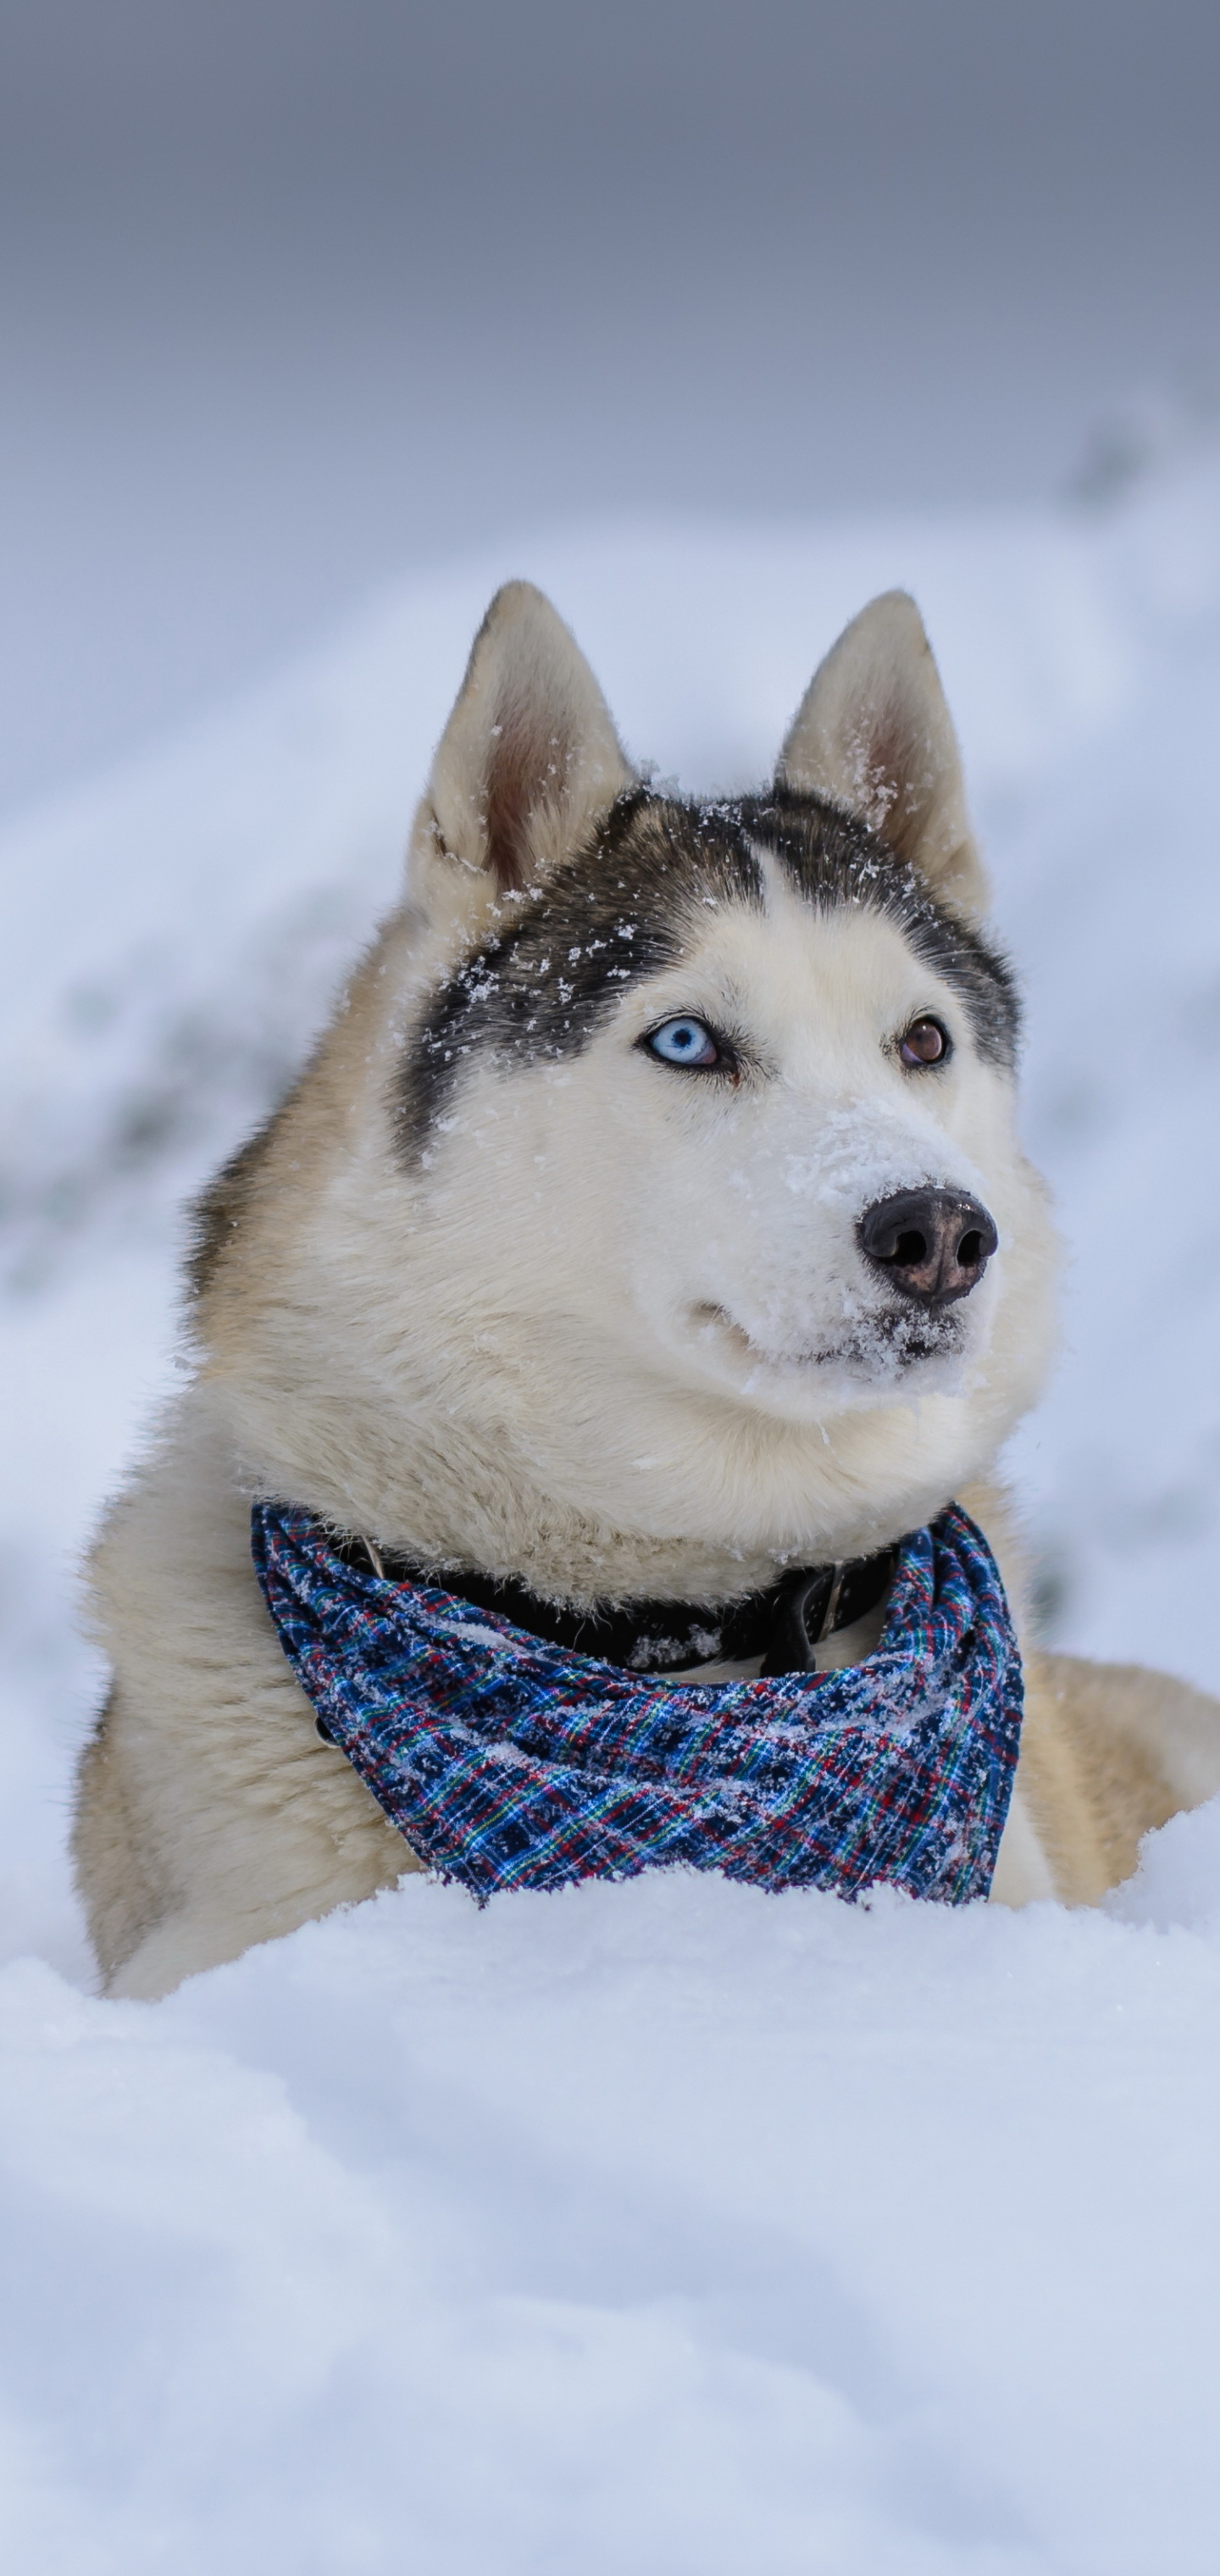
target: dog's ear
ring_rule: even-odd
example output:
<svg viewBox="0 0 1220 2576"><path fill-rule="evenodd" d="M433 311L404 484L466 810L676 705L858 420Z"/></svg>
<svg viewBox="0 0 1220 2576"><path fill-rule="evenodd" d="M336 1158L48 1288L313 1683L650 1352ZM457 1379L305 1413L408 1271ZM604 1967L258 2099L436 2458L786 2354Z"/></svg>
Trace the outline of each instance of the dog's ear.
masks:
<svg viewBox="0 0 1220 2576"><path fill-rule="evenodd" d="M473 905L537 882L573 851L591 826L633 779L598 684L569 631L545 597L529 583L516 581L497 592L475 640L462 687L435 757L421 812L417 847L466 879Z"/></svg>
<svg viewBox="0 0 1220 2576"><path fill-rule="evenodd" d="M894 851L926 878L936 893L972 914L986 910L989 888L967 815L959 749L940 680L918 609L906 593L894 590L873 600L847 627L816 672L784 743L777 774L779 783L827 797L859 814Z"/></svg>

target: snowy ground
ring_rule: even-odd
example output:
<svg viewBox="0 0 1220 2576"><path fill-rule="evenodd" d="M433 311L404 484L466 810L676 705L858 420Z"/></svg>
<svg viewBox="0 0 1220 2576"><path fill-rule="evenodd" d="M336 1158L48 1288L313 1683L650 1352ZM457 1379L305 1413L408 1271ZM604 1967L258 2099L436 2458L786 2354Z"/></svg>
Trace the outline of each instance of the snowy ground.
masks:
<svg viewBox="0 0 1220 2576"><path fill-rule="evenodd" d="M1220 834L1213 779L1220 696L1220 472L1195 462L1102 523L1033 514L844 527L628 526L552 537L392 593L311 660L124 773L9 828L0 847L6 1009L0 1047L0 1332L3 1349L0 2049L6 2133L0 2531L22 2576L475 2570L722 2576L1209 2573L1216 2562L1220 2280L1220 1815L1171 1825L1108 1917L869 1908L666 1879L473 1910L457 1893L415 1884L141 2008L93 2001L61 1854L69 1769L97 1678L69 1623L70 1566L90 1519L171 1375L180 1200L253 1119L317 1025L341 967L393 890L412 801L493 583L521 569L548 587L592 656L632 749L690 784L734 784L764 772L815 658L871 591L904 581L923 604L961 729L1004 925L1029 986L1028 1137L1057 1188L1070 1255L1065 1366L1014 1454L1062 1643L1161 1663L1219 1690L1220 1387L1211 1351L1220 1314Z"/></svg>

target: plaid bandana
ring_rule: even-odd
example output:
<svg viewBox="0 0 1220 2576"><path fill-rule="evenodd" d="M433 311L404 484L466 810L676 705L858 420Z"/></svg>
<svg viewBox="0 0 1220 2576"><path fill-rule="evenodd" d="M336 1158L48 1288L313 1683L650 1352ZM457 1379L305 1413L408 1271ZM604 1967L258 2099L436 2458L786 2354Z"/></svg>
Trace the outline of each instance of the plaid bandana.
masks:
<svg viewBox="0 0 1220 2576"><path fill-rule="evenodd" d="M483 1901L500 1889L550 1889L590 1877L625 1878L650 1867L684 1864L775 1890L808 1885L851 1897L882 1881L918 1897L957 1902L987 1896L1011 1793L1023 1709L1020 1659L999 1572L981 1531L956 1504L902 1542L881 1644L869 1659L840 1672L677 1687L553 1645L433 1584L395 1581L348 1565L325 1527L301 1509L261 1503L252 1510L253 1562L284 1651L319 1720L421 1860Z"/></svg>

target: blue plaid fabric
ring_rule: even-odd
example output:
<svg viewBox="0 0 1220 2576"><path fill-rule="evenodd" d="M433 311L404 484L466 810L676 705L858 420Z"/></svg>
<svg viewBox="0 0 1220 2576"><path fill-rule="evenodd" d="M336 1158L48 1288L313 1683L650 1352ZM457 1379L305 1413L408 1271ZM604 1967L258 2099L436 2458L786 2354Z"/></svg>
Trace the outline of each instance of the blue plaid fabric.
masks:
<svg viewBox="0 0 1220 2576"><path fill-rule="evenodd" d="M289 1663L328 1731L420 1859L482 1900L507 1888L549 1889L591 1877L624 1878L656 1865L705 1868L773 1890L809 1885L851 1897L882 1881L920 1897L957 1903L987 1895L1011 1792L1023 1710L1020 1659L999 1572L981 1531L957 1505L903 1541L879 1650L847 1671L678 1688L554 1646L432 1584L400 1582L350 1567L323 1526L301 1509L261 1503L253 1508L252 1541L257 1576Z"/></svg>

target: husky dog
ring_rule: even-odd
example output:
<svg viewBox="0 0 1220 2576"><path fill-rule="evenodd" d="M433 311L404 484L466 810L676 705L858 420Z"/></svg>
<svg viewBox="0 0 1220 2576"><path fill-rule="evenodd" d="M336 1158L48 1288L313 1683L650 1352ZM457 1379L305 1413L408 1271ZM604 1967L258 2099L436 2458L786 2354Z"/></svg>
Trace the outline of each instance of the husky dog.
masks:
<svg viewBox="0 0 1220 2576"><path fill-rule="evenodd" d="M554 1603L728 1603L774 1583L785 1568L869 1556L960 1497L992 1538L1020 1621L1023 1579L988 1471L1042 1385L1053 1346L1055 1243L1044 1189L1016 1140L1013 981L979 926L986 899L950 718L916 606L896 592L864 609L813 677L765 795L700 804L645 784L630 767L591 671L549 603L520 582L499 592L479 634L416 820L406 897L356 970L331 1026L287 1100L223 1170L202 1202L190 1282L197 1374L144 1466L110 1512L93 1558L94 1601L115 1684L81 1768L73 1849L107 1991L144 1998L421 1865L340 1752L321 1738L264 1607L250 1559L251 1497L287 1498L334 1528L447 1575L513 1578ZM1141 1833L1220 1788L1220 1706L1169 1679L1027 1651L1028 1719L993 1895L1089 1902L1132 1870ZM832 1640L831 1662L871 1652L884 1608Z"/></svg>

